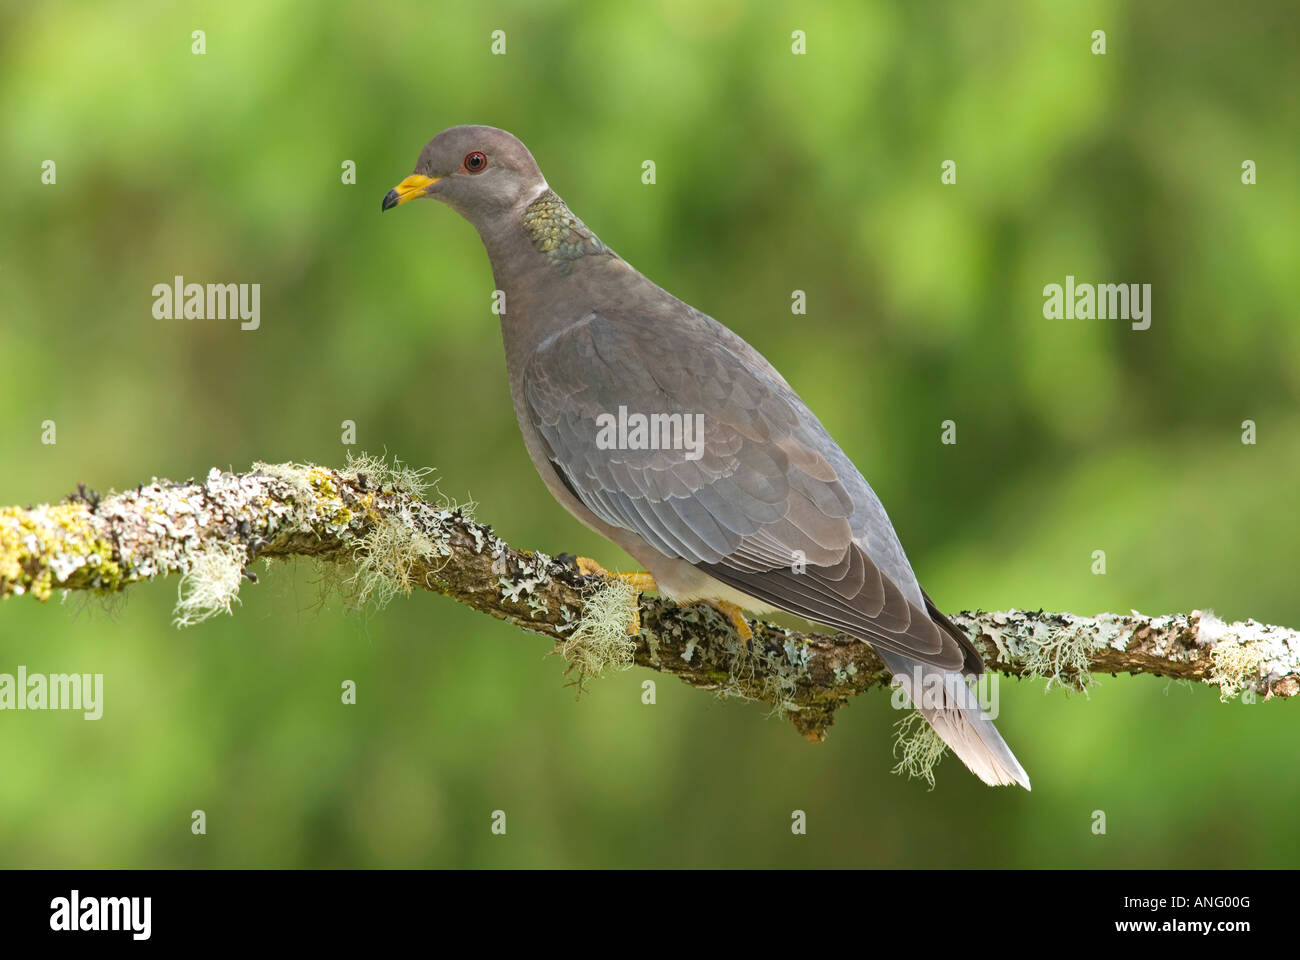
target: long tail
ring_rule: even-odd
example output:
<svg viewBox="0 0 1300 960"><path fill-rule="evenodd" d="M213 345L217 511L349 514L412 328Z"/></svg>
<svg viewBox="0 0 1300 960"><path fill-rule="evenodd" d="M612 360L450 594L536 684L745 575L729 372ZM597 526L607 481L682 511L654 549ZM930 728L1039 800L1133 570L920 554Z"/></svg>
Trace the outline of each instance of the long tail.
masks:
<svg viewBox="0 0 1300 960"><path fill-rule="evenodd" d="M942 670L878 648L876 652L907 693L912 703L926 718L940 737L964 764L986 784L997 786L1017 784L1031 790L1029 777L980 705L975 694L967 685L961 672Z"/></svg>

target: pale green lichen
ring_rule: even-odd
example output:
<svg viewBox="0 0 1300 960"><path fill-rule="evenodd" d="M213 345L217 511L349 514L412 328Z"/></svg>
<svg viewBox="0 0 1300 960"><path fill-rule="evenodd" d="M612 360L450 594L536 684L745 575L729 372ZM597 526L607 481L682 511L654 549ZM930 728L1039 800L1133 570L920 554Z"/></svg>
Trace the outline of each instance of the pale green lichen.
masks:
<svg viewBox="0 0 1300 960"><path fill-rule="evenodd" d="M503 576L498 578L498 588L503 601L509 603L522 603L526 604L530 602L530 594L537 584L537 581L531 581L525 577L516 582Z"/></svg>
<svg viewBox="0 0 1300 960"><path fill-rule="evenodd" d="M892 773L905 775L910 779L924 779L932 790L935 785L934 769L948 749L933 727L919 711L913 710L895 724L894 756L900 760L892 769Z"/></svg>
<svg viewBox="0 0 1300 960"><path fill-rule="evenodd" d="M1246 690L1254 687L1260 676L1262 666L1267 657L1257 643L1222 640L1211 649L1210 655L1214 668L1207 682L1220 686L1220 702L1226 702Z"/></svg>
<svg viewBox="0 0 1300 960"><path fill-rule="evenodd" d="M725 679L716 692L716 697L722 700L735 699L748 702L759 698L749 692L756 683L762 690L769 678L765 676L759 681L757 667L757 658L747 654L742 643L740 651L728 657L728 667Z"/></svg>
<svg viewBox="0 0 1300 960"><path fill-rule="evenodd" d="M346 467L338 472L345 479L364 482L366 486L392 490L420 500L426 500L428 490L437 486L424 478L435 471L431 468L415 468L396 458L389 464L384 456L371 455L363 451L358 457L348 451Z"/></svg>
<svg viewBox="0 0 1300 960"><path fill-rule="evenodd" d="M232 604L237 602L247 557L246 549L240 544L217 541L201 545L191 554L178 586L178 600L174 613L174 622L177 627L188 627L204 621L220 613L232 614Z"/></svg>
<svg viewBox="0 0 1300 960"><path fill-rule="evenodd" d="M807 641L793 641L787 637L781 643L779 650L770 647L764 658L766 672L761 685L762 697L774 703L773 713L785 717L789 712L800 709L795 700L800 680L808 676L809 648ZM851 663L841 672L851 677L857 674L857 666Z"/></svg>
<svg viewBox="0 0 1300 960"><path fill-rule="evenodd" d="M549 602L545 595L545 588L550 582L551 557L540 551L511 552L508 546L488 532L475 539L485 541L479 550L487 548L494 559L493 568L498 574L497 585L501 602L525 608L532 619L546 618L549 613Z"/></svg>
<svg viewBox="0 0 1300 960"><path fill-rule="evenodd" d="M805 673L810 657L809 644L805 641L795 641L787 638L783 643L783 650L789 664L799 673Z"/></svg>
<svg viewBox="0 0 1300 960"><path fill-rule="evenodd" d="M313 495L312 487L308 481L308 472L310 465L287 462L274 464L258 461L253 464L254 469L266 475L280 480L290 485L297 498L308 499Z"/></svg>
<svg viewBox="0 0 1300 960"><path fill-rule="evenodd" d="M808 675L809 650L806 642L755 637L743 641L737 634L729 619L708 604L698 604L689 617L683 616L707 631L706 650L714 651L713 656L725 651L726 671L709 672L714 682L715 697L721 700L764 701L773 705L768 714L783 717L802 708L795 702L800 680ZM689 663L697 653L700 640L692 636L686 643L681 659Z"/></svg>
<svg viewBox="0 0 1300 960"><path fill-rule="evenodd" d="M798 710L799 706L793 701L797 690L797 682L793 675L778 670L763 674L760 684L760 699L772 703L772 708L767 715L784 718L793 710Z"/></svg>
<svg viewBox="0 0 1300 960"><path fill-rule="evenodd" d="M1300 658L1300 639L1295 632L1266 625L1250 619L1241 622L1227 623L1209 611L1193 611L1199 641L1210 648L1209 653L1213 668L1207 682L1219 685L1221 701L1226 701L1244 692L1268 688L1262 682L1266 676L1294 673Z"/></svg>
<svg viewBox="0 0 1300 960"><path fill-rule="evenodd" d="M384 516L375 522L353 550L353 572L346 582L353 589L349 597L357 607L371 603L381 609L400 593L408 596L416 584L416 571L430 560L448 555L447 545L439 543L403 518Z"/></svg>
<svg viewBox="0 0 1300 960"><path fill-rule="evenodd" d="M612 580L604 584L585 602L581 619L568 637L557 646L557 650L566 661L579 672L578 683L590 676L598 677L610 670L622 670L632 666L637 647L634 639L626 633L637 614L639 591L622 581Z"/></svg>
<svg viewBox="0 0 1300 960"><path fill-rule="evenodd" d="M1085 626L1072 629L1059 628L1050 630L1047 635L1028 638L1027 649L1023 657L1023 665L1026 670L1047 680L1044 692L1050 691L1054 685L1087 695L1089 687L1096 682L1089 670L1093 636Z"/></svg>
<svg viewBox="0 0 1300 960"><path fill-rule="evenodd" d="M979 620L968 614L956 616L956 622L969 630L972 626L990 638L1001 661L1022 666L1026 672L1046 678L1045 692L1056 686L1083 693L1095 681L1089 671L1092 651L1105 644L1115 631L1094 618L1078 618L1067 615L1049 618L1058 622L1047 622L1038 614L1011 610L992 613ZM1116 648L1123 649L1122 640Z"/></svg>
<svg viewBox="0 0 1300 960"><path fill-rule="evenodd" d="M567 632L575 629L580 621L580 619L575 619L574 613L567 604L561 604L560 609L561 623L555 625L556 632Z"/></svg>
<svg viewBox="0 0 1300 960"><path fill-rule="evenodd" d="M390 465L386 458L363 453L357 457L349 453L346 467L336 472L315 465L290 463L256 464L257 470L290 484L300 529L309 531L322 525L345 540L354 539L358 526L366 531L355 542L344 563L318 562L318 581L322 603L332 594L340 595L347 608L384 607L398 594L409 594L417 584L418 571L451 554L448 543L423 531L456 511L468 518L474 504L459 505L439 493L440 514L423 500L434 485L425 480L433 468L416 469L395 458ZM396 504L397 514L382 514L376 510L377 494L395 493L410 499ZM362 488L362 493L344 498L339 481ZM436 568L425 570L431 576Z"/></svg>

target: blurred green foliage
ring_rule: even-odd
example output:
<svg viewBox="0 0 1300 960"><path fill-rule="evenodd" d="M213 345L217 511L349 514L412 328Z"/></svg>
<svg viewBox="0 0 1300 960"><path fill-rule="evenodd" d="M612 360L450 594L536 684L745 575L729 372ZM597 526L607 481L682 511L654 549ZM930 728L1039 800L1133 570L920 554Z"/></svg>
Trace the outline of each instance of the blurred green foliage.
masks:
<svg viewBox="0 0 1300 960"><path fill-rule="evenodd" d="M1296 576L1300 305L1296 4L1192 2L757 3L668 0L653 3L131 2L0 5L0 503L55 500L80 480L101 489L291 458L341 464L340 421L358 423L358 447L438 467L444 494L479 501L479 514L515 545L625 560L552 503L525 455L510 408L486 258L471 227L434 203L380 216L379 202L437 130L468 121L505 126L530 145L553 186L605 241L655 280L743 334L780 367L878 489L928 590L946 607L1215 612L1300 626ZM145 585L117 604L12 600L0 606L0 670L104 672L105 715L0 714L0 866L1294 866L1300 851L1297 704L1220 705L1214 690L1109 676L1086 698L1005 682L999 724L1033 778L1034 793L988 790L948 758L933 792L889 774L893 713L884 695L860 697L817 748L756 706L719 702L660 676L656 706L642 706L639 669L597 683L577 703L543 641L427 593L363 617L318 605L308 566L265 570L234 615L181 632L169 625L176 581ZM154 320L150 288L179 274L191 280L262 283L262 328L245 334L235 322ZM1065 278L1153 284L1153 324L1143 333L1120 321L1045 321L1041 288ZM790 315L791 290L808 291L808 316ZM791 836L791 810L808 811L809 835ZM208 836L190 835L190 811L207 811ZM939 444L940 421L958 422L957 446ZM342 680L358 682L357 706L339 705ZM494 809L508 812L508 836L489 833ZM507 55L488 54L493 29L506 30ZM791 30L807 31L807 55L791 55ZM44 419L57 421L57 446L39 443ZM1107 55L1089 53L1094 29L1107 31ZM1241 444L1242 420L1258 423L1258 444ZM1107 575L1089 572L1095 549L1107 551ZM1108 835L1092 835L1092 811L1106 811ZM1258 164L1258 185L1240 183L1245 159ZM206 55L191 54L192 30L206 30ZM939 183L946 159L957 161L957 185ZM641 184L643 160L657 161L657 184ZM356 161L356 186L341 183L342 161ZM57 161L57 185L39 179L47 159Z"/></svg>

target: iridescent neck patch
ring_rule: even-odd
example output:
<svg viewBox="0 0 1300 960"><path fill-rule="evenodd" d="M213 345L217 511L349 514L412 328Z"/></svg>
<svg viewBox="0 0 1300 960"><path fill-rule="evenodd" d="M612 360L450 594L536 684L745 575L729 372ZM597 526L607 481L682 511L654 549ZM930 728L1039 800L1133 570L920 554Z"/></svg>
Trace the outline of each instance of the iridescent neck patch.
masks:
<svg viewBox="0 0 1300 960"><path fill-rule="evenodd" d="M571 271L573 261L588 255L615 255L569 209L565 203L549 188L525 209L522 220L523 226L536 248L564 275Z"/></svg>

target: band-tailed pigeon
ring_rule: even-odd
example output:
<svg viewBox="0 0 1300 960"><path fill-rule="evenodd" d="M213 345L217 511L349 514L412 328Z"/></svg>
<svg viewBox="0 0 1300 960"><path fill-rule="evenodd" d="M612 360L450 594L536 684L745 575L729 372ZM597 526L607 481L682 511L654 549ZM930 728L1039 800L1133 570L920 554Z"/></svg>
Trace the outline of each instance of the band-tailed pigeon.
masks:
<svg viewBox="0 0 1300 960"><path fill-rule="evenodd" d="M452 207L478 230L490 258L496 285L506 295L502 326L513 404L529 454L553 496L581 522L614 542L643 564L662 594L679 602L709 601L728 615L743 638L751 633L740 611L784 610L870 643L944 741L984 783L1029 785L1029 779L962 678L978 676L984 665L969 639L934 604L918 584L886 512L866 480L776 369L737 334L654 284L601 242L551 189L525 144L501 129L473 125L448 128L423 147L413 173L383 198L384 211L417 197L433 197Z"/></svg>

